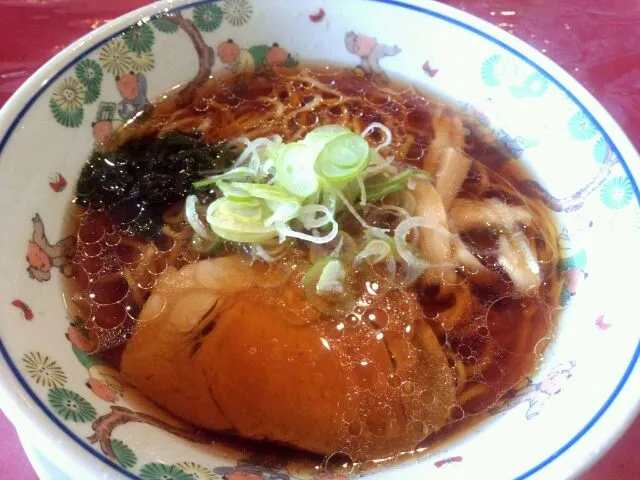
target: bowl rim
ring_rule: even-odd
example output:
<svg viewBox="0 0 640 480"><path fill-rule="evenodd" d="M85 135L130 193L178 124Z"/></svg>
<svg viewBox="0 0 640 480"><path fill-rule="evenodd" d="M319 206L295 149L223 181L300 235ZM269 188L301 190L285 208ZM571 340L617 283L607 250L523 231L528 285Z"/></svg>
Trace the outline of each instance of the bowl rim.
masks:
<svg viewBox="0 0 640 480"><path fill-rule="evenodd" d="M389 5L432 17L476 34L507 51L543 74L575 104L579 106L611 146L630 181L636 200L640 203L640 190L635 180L640 177L640 156L626 135L600 103L580 84L557 64L525 42L486 21L450 6L431 0L414 0L410 3L398 0L350 0ZM0 363L0 396L2 409L12 422L32 440L38 450L50 452L53 461L80 478L103 478L110 478L116 472L125 477L136 479L140 477L112 461L75 434L50 412L17 368L0 337L0 353L4 361ZM613 391L599 410L574 436L555 452L517 477L522 479L537 475L559 478L575 477L597 461L618 439L640 411L640 377L637 366L640 355L640 339L628 365ZM159 14L191 8L204 3L216 3L222 0L163 0L132 11L112 20L74 42L41 66L11 97L0 110L0 157L7 143L25 115L49 86L84 56L92 52L139 20Z"/></svg>

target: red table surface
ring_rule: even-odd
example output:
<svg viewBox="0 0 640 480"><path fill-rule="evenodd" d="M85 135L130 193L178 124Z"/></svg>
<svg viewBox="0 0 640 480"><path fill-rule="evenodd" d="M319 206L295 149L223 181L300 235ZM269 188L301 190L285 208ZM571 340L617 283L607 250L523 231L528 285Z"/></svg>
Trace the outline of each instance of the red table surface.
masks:
<svg viewBox="0 0 640 480"><path fill-rule="evenodd" d="M447 0L446 3L483 18L514 34L540 50L561 65L588 89L607 109L630 137L636 148L640 147L640 10L639 0L616 0L610 3L599 0L566 0L559 2L547 0ZM141 0L111 0L104 2L93 0L0 0L0 106L42 64L73 41L109 20L148 2ZM640 478L640 456L635 448L640 440L640 418L605 456L583 476L581 480L619 479ZM29 480L37 478L27 460L12 426L0 412L0 470L2 478ZM322 5L322 0L308 4L310 10Z"/></svg>

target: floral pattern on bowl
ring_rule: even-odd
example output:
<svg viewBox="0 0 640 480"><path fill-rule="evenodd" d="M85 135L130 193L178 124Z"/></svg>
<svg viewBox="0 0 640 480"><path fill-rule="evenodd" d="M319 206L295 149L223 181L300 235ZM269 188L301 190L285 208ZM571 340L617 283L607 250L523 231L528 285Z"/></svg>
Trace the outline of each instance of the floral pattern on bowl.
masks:
<svg viewBox="0 0 640 480"><path fill-rule="evenodd" d="M527 56L463 16L439 5L413 6L391 1L300 4L288 0L274 5L246 0L223 0L168 7L168 14L153 6L129 22L121 33L114 26L66 55L74 61L63 67L60 61L46 72L55 80L34 94L35 103L20 113L0 143L3 176L35 172L30 183L7 184L7 195L19 195L27 186L34 192L7 225L16 236L2 240L5 251L26 251L26 275L24 256L6 261L13 282L5 287L6 306L1 324L2 354L13 376L27 378L22 387L71 442L81 443L112 470L128 478L155 479L341 479L347 476L304 472L304 467L270 458L250 458L209 447L210 437L160 411L123 382L118 372L87 352L92 349L83 326L69 310L67 322L59 297L61 278L73 274L68 269L73 238L50 233L62 223L73 189L64 189L76 180L81 163L95 143L101 143L124 123L145 112L152 100L174 85L197 83L217 71L252 72L277 66L294 66L304 59L341 62L367 73L399 75L460 102L461 109L482 120L493 141L508 145L516 158L532 168L546 182L523 180L521 187L545 201L564 226L559 238L565 282L561 301L566 308L557 338L541 360L540 371L513 388L492 410L492 417L473 429L464 439L441 446L418 463L376 474L380 478L406 478L437 474L439 478L458 478L477 471L491 472L496 479L532 475L577 441L585 423L598 421L623 388L636 361L638 329L627 315L629 301L613 304L597 294L610 288L611 262L639 263L624 254L624 247L636 245L640 235L639 194L628 163L638 161L631 148L623 145L629 159L619 153L625 140L618 132L610 133L568 88ZM528 433L530 447L506 460L488 444L508 445L502 430ZM17 166L24 150L34 159L48 153L54 176ZM473 41L463 62L436 45L436 39ZM598 376L592 351L596 348L611 355L608 366L616 375ZM25 131L55 140L49 148L29 144ZM410 31L424 25L429 38L417 45ZM551 438L549 431L564 416L565 430ZM392 28L379 27L373 19L387 15ZM599 248L606 239L621 249L610 252ZM155 435L163 448L150 447L146 435ZM601 383L604 393L589 394L594 383ZM587 396L569 415L565 412ZM71 141L76 149L60 146ZM556 157L569 158L561 166Z"/></svg>

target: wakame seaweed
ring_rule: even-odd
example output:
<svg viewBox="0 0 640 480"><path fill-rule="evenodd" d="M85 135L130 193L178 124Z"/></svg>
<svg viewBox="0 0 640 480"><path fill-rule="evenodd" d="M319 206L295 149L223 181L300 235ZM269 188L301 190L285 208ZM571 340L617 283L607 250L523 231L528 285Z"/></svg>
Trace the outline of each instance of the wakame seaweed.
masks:
<svg viewBox="0 0 640 480"><path fill-rule="evenodd" d="M161 138L155 136L131 140L113 151L105 153L95 150L83 168L76 186L76 203L84 207L105 208L119 217L123 215L133 217L128 225L132 231L152 237L162 226L161 216L167 205L178 202L194 191L191 183L203 177L201 172L222 171L230 166L237 153L235 148L227 143L205 144L199 136L173 132Z"/></svg>

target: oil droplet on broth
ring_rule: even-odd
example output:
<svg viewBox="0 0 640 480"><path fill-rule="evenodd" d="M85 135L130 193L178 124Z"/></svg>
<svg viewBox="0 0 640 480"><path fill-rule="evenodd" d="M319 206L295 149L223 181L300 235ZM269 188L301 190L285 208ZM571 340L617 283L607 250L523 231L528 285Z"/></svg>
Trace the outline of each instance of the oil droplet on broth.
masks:
<svg viewBox="0 0 640 480"><path fill-rule="evenodd" d="M175 244L175 240L170 236L164 234L155 238L154 239L154 243L158 251L166 253L170 252L174 248Z"/></svg>
<svg viewBox="0 0 640 480"><path fill-rule="evenodd" d="M387 384L393 388L397 388L401 385L402 381L400 377L394 373L390 373L387 378Z"/></svg>
<svg viewBox="0 0 640 480"><path fill-rule="evenodd" d="M90 244L86 244L79 248L79 249L85 257L91 257L89 258L97 257L103 254L104 250L103 246L99 243L94 243Z"/></svg>
<svg viewBox="0 0 640 480"><path fill-rule="evenodd" d="M465 417L465 412L461 406L457 405L452 405L448 410L448 416L452 421L456 421L460 420Z"/></svg>
<svg viewBox="0 0 640 480"><path fill-rule="evenodd" d="M389 319L388 313L384 309L376 307L372 307L367 309L363 314L363 318L368 325L372 328L377 330L385 328L387 326Z"/></svg>
<svg viewBox="0 0 640 480"><path fill-rule="evenodd" d="M100 327L106 329L114 328L121 325L127 317L127 310L125 306L119 303L107 305L98 305L93 309L92 314L91 321Z"/></svg>
<svg viewBox="0 0 640 480"><path fill-rule="evenodd" d="M412 395L415 391L415 387L413 383L414 382L406 381L401 384L401 390L404 394L408 395Z"/></svg>
<svg viewBox="0 0 640 480"><path fill-rule="evenodd" d="M89 257L82 260L82 264L85 271L89 274L96 274L100 272L104 267L104 261L99 257Z"/></svg>
<svg viewBox="0 0 640 480"><path fill-rule="evenodd" d="M503 374L502 368L498 364L494 362L488 362L483 364L480 371L483 378L488 382L498 382L502 378Z"/></svg>
<svg viewBox="0 0 640 480"><path fill-rule="evenodd" d="M353 471L354 467L354 462L350 455L344 452L335 452L324 458L323 466L326 473L334 475L347 475Z"/></svg>
<svg viewBox="0 0 640 480"><path fill-rule="evenodd" d="M88 222L83 222L78 231L78 239L80 243L87 244L91 244L99 242L105 234L105 230L104 226L96 221L91 222L87 221Z"/></svg>
<svg viewBox="0 0 640 480"><path fill-rule="evenodd" d="M199 254L195 249L191 248L188 248L182 253L181 258L187 263L191 264L196 262L200 259L200 255Z"/></svg>
<svg viewBox="0 0 640 480"><path fill-rule="evenodd" d="M432 391L428 390L423 390L419 395L419 400L421 404L427 406L431 405L435 403L436 399Z"/></svg>
<svg viewBox="0 0 640 480"><path fill-rule="evenodd" d="M424 422L420 421L414 420L407 426L407 431L411 438L417 442L423 439L427 436L428 430L427 426Z"/></svg>
<svg viewBox="0 0 640 480"><path fill-rule="evenodd" d="M167 262L165 258L161 256L157 256L148 264L147 270L150 274L155 275L160 275L168 268Z"/></svg>
<svg viewBox="0 0 640 480"><path fill-rule="evenodd" d="M121 242L115 248L115 252L117 259L121 262L125 264L133 264L139 262L143 256L143 252L138 248L132 245Z"/></svg>
<svg viewBox="0 0 640 480"><path fill-rule="evenodd" d="M106 245L109 246L115 246L119 244L121 240L121 235L117 233L113 232L115 233L110 233L106 234L104 240Z"/></svg>
<svg viewBox="0 0 640 480"><path fill-rule="evenodd" d="M116 275L105 275L90 284L90 289L89 298L98 304L106 305L118 302L125 298L129 291L129 285L125 279Z"/></svg>

